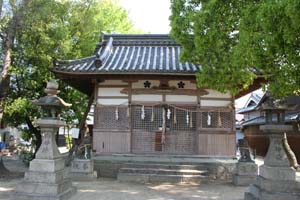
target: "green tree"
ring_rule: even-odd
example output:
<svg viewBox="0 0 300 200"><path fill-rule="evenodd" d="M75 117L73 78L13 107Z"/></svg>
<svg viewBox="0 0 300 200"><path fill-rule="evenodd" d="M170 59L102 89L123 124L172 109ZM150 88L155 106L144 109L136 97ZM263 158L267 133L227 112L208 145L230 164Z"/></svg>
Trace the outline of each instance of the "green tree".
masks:
<svg viewBox="0 0 300 200"><path fill-rule="evenodd" d="M36 99L45 95L44 89L48 80L54 78L52 74L48 71L48 67L52 65L53 58L68 59L80 58L84 56L91 55L98 41L101 32L117 32L124 33L137 31L133 27L133 23L129 20L126 12L113 1L98 1L88 0L76 1L36 0L32 1L28 0L23 0L24 4L20 7L18 11L23 17L20 23L22 28L16 29L14 33L15 37L11 52L11 65L9 69L10 79L10 89L5 98L5 105L4 118L6 122L11 125L17 126L24 123L28 125L30 131L36 137L38 147L40 144L40 133L32 123L33 119L39 116L38 109L32 105L30 100ZM80 122L87 104L87 97L60 82L61 96L65 101L73 104L70 110L64 112L65 119L71 122L76 119ZM8 21L12 20L11 16Z"/></svg>
<svg viewBox="0 0 300 200"><path fill-rule="evenodd" d="M229 91L234 95L250 86L258 76L262 76L266 80L268 89L277 97L300 93L300 40L299 36L300 24L300 1L296 0L262 1L230 0L226 1L220 0L171 0L171 4L172 14L170 18L172 27L171 34L183 47L183 51L181 57L184 61L189 61L202 66L202 70L197 73L197 77L198 85L202 87L210 87L222 91Z"/></svg>

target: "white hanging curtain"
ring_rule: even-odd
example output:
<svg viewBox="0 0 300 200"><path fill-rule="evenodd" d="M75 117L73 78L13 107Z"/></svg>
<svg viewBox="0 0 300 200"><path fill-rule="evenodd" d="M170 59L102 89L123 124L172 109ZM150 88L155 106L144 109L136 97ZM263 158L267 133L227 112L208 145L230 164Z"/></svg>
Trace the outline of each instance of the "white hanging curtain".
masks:
<svg viewBox="0 0 300 200"><path fill-rule="evenodd" d="M151 122L154 122L154 107L152 106L151 120Z"/></svg>
<svg viewBox="0 0 300 200"><path fill-rule="evenodd" d="M209 112L208 111L207 118L207 125L210 126L211 124L211 116Z"/></svg>
<svg viewBox="0 0 300 200"><path fill-rule="evenodd" d="M119 120L119 111L118 107L116 107L115 112L115 120Z"/></svg>
<svg viewBox="0 0 300 200"><path fill-rule="evenodd" d="M145 118L145 109L144 104L141 109L141 119L144 120Z"/></svg>
<svg viewBox="0 0 300 200"><path fill-rule="evenodd" d="M166 142L166 134L165 136L166 132L166 112L164 106L162 109L162 121L163 119L162 127L162 131L161 144L165 144Z"/></svg>

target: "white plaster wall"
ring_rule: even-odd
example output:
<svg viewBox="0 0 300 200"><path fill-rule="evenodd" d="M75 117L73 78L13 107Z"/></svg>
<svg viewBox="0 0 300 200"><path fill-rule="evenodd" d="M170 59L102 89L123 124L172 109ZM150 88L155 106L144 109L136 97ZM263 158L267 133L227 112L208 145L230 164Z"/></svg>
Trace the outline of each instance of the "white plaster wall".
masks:
<svg viewBox="0 0 300 200"><path fill-rule="evenodd" d="M97 102L97 104L104 105L119 105L123 104L121 105L126 105L128 104L128 100L126 99L98 99Z"/></svg>
<svg viewBox="0 0 300 200"><path fill-rule="evenodd" d="M230 105L231 103L231 101L221 101L205 100L201 100L201 106L206 107L226 107Z"/></svg>
<svg viewBox="0 0 300 200"><path fill-rule="evenodd" d="M126 94L122 94L121 91L123 88L98 88L98 96L129 96Z"/></svg>
<svg viewBox="0 0 300 200"><path fill-rule="evenodd" d="M182 81L185 85L184 84L184 89L196 89L197 87L195 83L191 83L190 81ZM178 83L182 80L176 80L172 81L169 81L169 86L178 88Z"/></svg>
<svg viewBox="0 0 300 200"><path fill-rule="evenodd" d="M182 102L193 103L197 103L197 98L196 96L180 95L166 95L166 102Z"/></svg>
<svg viewBox="0 0 300 200"><path fill-rule="evenodd" d="M147 102L158 102L162 101L162 95L132 95L132 101Z"/></svg>
<svg viewBox="0 0 300 200"><path fill-rule="evenodd" d="M144 88L144 82L148 80L140 80L137 82L133 82L132 84L132 88ZM160 83L160 81L158 80L149 80L147 81L151 82L151 86L150 87L156 86L158 87Z"/></svg>
<svg viewBox="0 0 300 200"><path fill-rule="evenodd" d="M99 85L127 85L127 83L126 83L121 80L106 80L103 82L99 83Z"/></svg>
<svg viewBox="0 0 300 200"><path fill-rule="evenodd" d="M203 97L218 98L231 98L231 97L230 93L222 93L215 90L209 89L204 89L210 93L206 95L201 96Z"/></svg>

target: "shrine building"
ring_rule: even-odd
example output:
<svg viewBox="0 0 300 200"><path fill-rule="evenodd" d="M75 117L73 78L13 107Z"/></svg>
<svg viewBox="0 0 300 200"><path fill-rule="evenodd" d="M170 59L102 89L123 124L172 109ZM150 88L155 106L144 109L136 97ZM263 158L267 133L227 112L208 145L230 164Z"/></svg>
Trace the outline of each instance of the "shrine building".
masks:
<svg viewBox="0 0 300 200"><path fill-rule="evenodd" d="M195 74L202 67L186 62L179 62L181 46L167 35L157 35L147 34L143 35L105 34L96 48L92 56L80 59L66 61L56 60L51 70L57 77L76 89L89 96L93 95L94 101L93 149L96 155L124 154L159 155L187 155L233 157L236 151L234 97L227 93L223 93L207 88L197 87Z"/></svg>

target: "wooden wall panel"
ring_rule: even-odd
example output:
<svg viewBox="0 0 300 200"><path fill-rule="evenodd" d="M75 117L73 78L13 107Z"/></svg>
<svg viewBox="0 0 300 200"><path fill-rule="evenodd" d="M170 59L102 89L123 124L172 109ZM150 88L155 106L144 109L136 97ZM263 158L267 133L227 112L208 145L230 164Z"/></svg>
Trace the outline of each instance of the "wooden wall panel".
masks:
<svg viewBox="0 0 300 200"><path fill-rule="evenodd" d="M227 106L231 105L231 101L227 100L229 101L218 101L214 100L216 101L208 100L201 100L201 106L206 107L229 107Z"/></svg>
<svg viewBox="0 0 300 200"><path fill-rule="evenodd" d="M96 153L129 153L130 151L130 133L129 131L125 132L115 131L102 131L98 129L94 129L93 140L93 147L95 151L96 149Z"/></svg>
<svg viewBox="0 0 300 200"><path fill-rule="evenodd" d="M161 151L155 151L156 132L148 132L141 130L139 130L135 129L134 131L133 129L132 142L132 152L135 153L146 153L169 154L195 154L195 144L196 146L195 137L195 132L182 132L184 131L168 132L166 134L166 143L161 145L163 146Z"/></svg>
<svg viewBox="0 0 300 200"><path fill-rule="evenodd" d="M220 134L213 134L209 133L207 134L199 134L198 137L198 151L199 155L203 155L224 156L234 156L236 147L235 136L234 134L224 134L226 133Z"/></svg>
<svg viewBox="0 0 300 200"><path fill-rule="evenodd" d="M208 90L209 94L202 96L203 98L208 97L223 98L231 98L231 97L230 93L222 93L215 90L210 89L206 89L207 92Z"/></svg>

